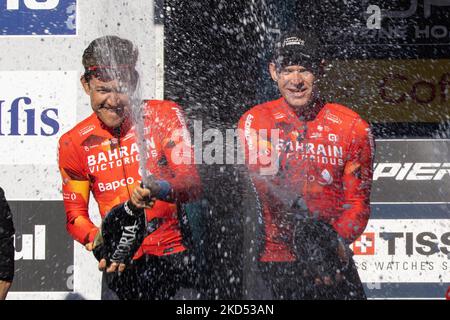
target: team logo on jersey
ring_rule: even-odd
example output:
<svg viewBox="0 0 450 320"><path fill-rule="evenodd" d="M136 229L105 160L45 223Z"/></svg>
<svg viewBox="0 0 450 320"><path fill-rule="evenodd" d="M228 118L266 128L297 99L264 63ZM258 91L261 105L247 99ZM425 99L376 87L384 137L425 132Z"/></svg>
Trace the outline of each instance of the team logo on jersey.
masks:
<svg viewBox="0 0 450 320"><path fill-rule="evenodd" d="M107 139L100 144L104 147L110 146L109 145L111 144L111 140Z"/></svg>
<svg viewBox="0 0 450 320"><path fill-rule="evenodd" d="M139 152L138 144L135 142L128 146L114 147L118 145L118 140L115 138L111 138L111 149L87 155L87 159L90 173L93 174L97 172L109 170L125 165L130 165L140 161L141 156ZM153 137L146 140L147 148L146 147L147 152L146 156L155 158L159 155L156 149L156 145Z"/></svg>
<svg viewBox="0 0 450 320"><path fill-rule="evenodd" d="M285 117L285 114L280 112L278 112L274 114L274 118L277 119L281 119Z"/></svg>
<svg viewBox="0 0 450 320"><path fill-rule="evenodd" d="M252 150L254 146L251 137L251 127L254 117L252 114L248 114L248 115L246 118L244 128L244 135L246 139L248 146L249 149Z"/></svg>
<svg viewBox="0 0 450 320"><path fill-rule="evenodd" d="M95 129L95 125L90 125L88 126L83 128L79 130L79 134L82 136L86 135L87 134Z"/></svg>
<svg viewBox="0 0 450 320"><path fill-rule="evenodd" d="M317 131L320 132L327 132L331 131L329 126L319 125L317 127Z"/></svg>
<svg viewBox="0 0 450 320"><path fill-rule="evenodd" d="M122 141L126 141L131 138L134 137L134 133L132 132L130 133L128 133L124 138L123 136Z"/></svg>
<svg viewBox="0 0 450 320"><path fill-rule="evenodd" d="M321 176L320 179L318 181L319 184L324 186L327 185L331 185L333 182L333 178L329 171L326 169L325 169L321 172Z"/></svg>
<svg viewBox="0 0 450 320"><path fill-rule="evenodd" d="M73 191L72 193L63 193L63 199L66 200L72 200L72 201L76 200L76 195Z"/></svg>
<svg viewBox="0 0 450 320"><path fill-rule="evenodd" d="M328 140L332 142L337 142L338 140L338 139L337 135L333 134L330 133L328 136Z"/></svg>
<svg viewBox="0 0 450 320"><path fill-rule="evenodd" d="M88 152L92 149L97 147L103 143L105 139L106 138L99 136L95 135L91 135L85 139L82 143L83 146L85 151Z"/></svg>
<svg viewBox="0 0 450 320"><path fill-rule="evenodd" d="M343 160L344 153L343 146L338 144L325 144L317 143L316 144L314 140L310 140L310 142L300 142L296 140L287 140L279 139L279 142L275 149L279 152L293 153L297 153L301 158L313 162L325 164L329 164L335 166L344 166L344 158Z"/></svg>
<svg viewBox="0 0 450 320"><path fill-rule="evenodd" d="M327 119L333 122L333 123L340 124L342 123L342 120L340 118L333 114L329 113L327 113L326 118Z"/></svg>

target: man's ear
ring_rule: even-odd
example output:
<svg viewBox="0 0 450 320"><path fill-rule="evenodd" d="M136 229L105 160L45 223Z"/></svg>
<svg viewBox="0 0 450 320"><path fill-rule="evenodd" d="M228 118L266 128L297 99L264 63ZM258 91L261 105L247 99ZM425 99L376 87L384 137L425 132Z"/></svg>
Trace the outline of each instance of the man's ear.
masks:
<svg viewBox="0 0 450 320"><path fill-rule="evenodd" d="M89 95L90 95L90 86L88 81L86 81L86 79L84 75L82 75L80 79L80 81L86 94Z"/></svg>
<svg viewBox="0 0 450 320"><path fill-rule="evenodd" d="M271 62L269 65L269 70L271 77L273 80L273 81L277 82L278 80L278 76L277 69L275 63Z"/></svg>

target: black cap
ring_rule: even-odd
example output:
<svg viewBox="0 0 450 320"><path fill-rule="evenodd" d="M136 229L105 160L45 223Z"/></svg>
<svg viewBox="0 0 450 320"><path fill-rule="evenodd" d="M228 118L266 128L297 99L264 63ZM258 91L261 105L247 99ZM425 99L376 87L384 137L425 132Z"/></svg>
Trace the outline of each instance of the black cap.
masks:
<svg viewBox="0 0 450 320"><path fill-rule="evenodd" d="M322 52L319 38L312 31L302 30L292 30L281 34L280 38L276 44L273 57L273 62L279 67L283 67L291 65L316 66L320 63Z"/></svg>

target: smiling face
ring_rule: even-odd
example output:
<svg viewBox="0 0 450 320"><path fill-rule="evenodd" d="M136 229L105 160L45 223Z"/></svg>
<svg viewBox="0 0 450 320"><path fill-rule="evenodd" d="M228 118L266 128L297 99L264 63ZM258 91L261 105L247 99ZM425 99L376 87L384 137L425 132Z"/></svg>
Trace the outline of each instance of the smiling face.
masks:
<svg viewBox="0 0 450 320"><path fill-rule="evenodd" d="M278 69L274 63L270 63L269 69L272 79L277 82L278 87L281 94L285 99L289 106L290 106L296 110L302 110L309 106L313 102L315 86L314 85L315 77L311 70L299 65L291 65L279 68Z"/></svg>
<svg viewBox="0 0 450 320"><path fill-rule="evenodd" d="M113 80L106 82L102 81L92 76L88 83L83 75L81 82L86 93L90 96L91 106L93 110L101 121L109 128L118 128L126 118L127 118L131 111L130 100L130 91L131 86L118 80Z"/></svg>

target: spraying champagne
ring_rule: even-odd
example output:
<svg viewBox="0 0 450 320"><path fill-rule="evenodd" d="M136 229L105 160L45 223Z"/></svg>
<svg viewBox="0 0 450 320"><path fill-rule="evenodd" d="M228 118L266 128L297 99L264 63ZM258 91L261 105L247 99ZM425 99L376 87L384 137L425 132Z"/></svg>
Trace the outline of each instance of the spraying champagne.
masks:
<svg viewBox="0 0 450 320"><path fill-rule="evenodd" d="M149 194L141 199L137 199L134 193L131 199L114 207L105 217L102 223L101 228L94 242L94 255L99 260L106 259L108 263L114 262L128 264L131 260L139 247L148 233L148 225L144 209L144 207L151 208L156 200L173 201L170 184L164 180L156 180L153 175L147 175L141 184L141 188L148 190ZM145 204L141 205L136 205L142 200Z"/></svg>

